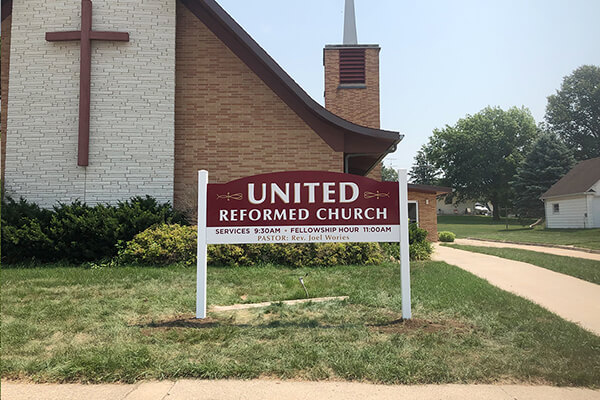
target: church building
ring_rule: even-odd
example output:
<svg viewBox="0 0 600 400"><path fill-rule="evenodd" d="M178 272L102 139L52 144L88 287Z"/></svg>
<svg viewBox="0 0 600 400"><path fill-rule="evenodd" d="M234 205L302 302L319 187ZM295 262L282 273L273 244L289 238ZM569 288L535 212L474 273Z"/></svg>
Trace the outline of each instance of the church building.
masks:
<svg viewBox="0 0 600 400"><path fill-rule="evenodd" d="M255 174L289 170L346 172L381 180L381 160L395 150L403 137L399 133L380 129L379 46L357 44L353 0L346 0L346 21L343 44L324 46L325 108L310 97L214 0L93 0L2 0L1 109L2 150L2 182L6 196L21 197L45 207L78 199L89 204L112 203L145 194L189 212L195 209L198 169L208 169L210 182L220 183ZM437 240L435 199L441 190L411 184L409 191L414 217Z"/></svg>

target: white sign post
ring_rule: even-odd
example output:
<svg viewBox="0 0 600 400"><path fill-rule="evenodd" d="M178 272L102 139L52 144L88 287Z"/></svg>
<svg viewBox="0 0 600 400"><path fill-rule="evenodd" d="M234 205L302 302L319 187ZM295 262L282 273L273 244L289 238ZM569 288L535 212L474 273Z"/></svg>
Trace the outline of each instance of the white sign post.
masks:
<svg viewBox="0 0 600 400"><path fill-rule="evenodd" d="M403 319L411 319L412 314L411 309L411 296L410 273L409 240L409 234L408 197L407 169L399 169L398 174L400 230L400 253L401 275L402 316Z"/></svg>
<svg viewBox="0 0 600 400"><path fill-rule="evenodd" d="M207 278L207 196L208 172L204 170L198 171L198 191L197 244L197 284L196 307L196 318L201 319L206 318L206 300Z"/></svg>
<svg viewBox="0 0 600 400"><path fill-rule="evenodd" d="M196 318L206 319L207 257L207 244L280 243L361 242L400 242L400 254L402 302L402 319L411 319L411 311L407 171L401 168L398 172L399 182L379 182L365 177L320 171L281 172L244 178L224 184L208 184L208 171L198 171L198 220Z"/></svg>

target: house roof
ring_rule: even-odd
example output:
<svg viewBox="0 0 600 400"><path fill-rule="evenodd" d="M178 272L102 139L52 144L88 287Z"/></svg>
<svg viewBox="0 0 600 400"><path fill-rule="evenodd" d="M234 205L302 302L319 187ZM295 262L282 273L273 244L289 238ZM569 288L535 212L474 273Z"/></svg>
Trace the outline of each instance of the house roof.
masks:
<svg viewBox="0 0 600 400"><path fill-rule="evenodd" d="M600 180L600 157L596 157L579 163L561 179L540 197L542 199L553 197L584 193L589 192L594 184Z"/></svg>
<svg viewBox="0 0 600 400"><path fill-rule="evenodd" d="M350 172L365 175L389 152L394 150L403 137L397 132L370 128L355 124L331 113L309 96L225 10L219 6L215 0L179 0L202 22L278 95L285 103L335 151L350 154L360 154L360 157L348 158ZM10 14L12 0L2 0L2 21Z"/></svg>

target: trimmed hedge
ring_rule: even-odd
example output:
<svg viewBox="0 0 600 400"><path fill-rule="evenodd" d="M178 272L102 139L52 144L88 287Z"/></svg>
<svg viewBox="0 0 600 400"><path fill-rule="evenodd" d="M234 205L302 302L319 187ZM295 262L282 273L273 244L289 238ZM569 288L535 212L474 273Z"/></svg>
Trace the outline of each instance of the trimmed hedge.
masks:
<svg viewBox="0 0 600 400"><path fill-rule="evenodd" d="M326 266L359 264L366 265L372 265L380 263L384 260L384 254L381 248L375 243L319 243L315 244L259 244L231 245L208 245L208 264L218 266L250 266L269 263L296 267L309 266ZM119 253L118 259L119 263L130 263L146 265L164 266L178 262L193 266L196 262L196 227L175 225L162 225L150 228L134 237Z"/></svg>
<svg viewBox="0 0 600 400"><path fill-rule="evenodd" d="M63 260L71 262L94 261L115 256L117 252L117 244L129 241L137 234L154 225L166 223L186 223L184 216L174 211L170 204L160 204L153 198L147 197L136 197L116 205L99 205L92 207L78 201L71 204L60 203L51 210L43 209L22 199L18 201L8 198L2 202L1 221L1 231L2 261L8 263L35 261L47 262Z"/></svg>
<svg viewBox="0 0 600 400"><path fill-rule="evenodd" d="M381 263L388 257L399 258L399 243L313 243L299 244L256 244L234 245L208 245L208 264L216 266L250 266L270 263L295 267L347 265L373 265ZM174 263L182 263L193 266L196 262L196 227L173 225L163 225L150 228L134 237L119 253L118 262L122 264L127 263L146 265L164 266ZM428 259L431 253L431 244L426 240L427 232L413 224L410 229L410 255L412 260L421 260Z"/></svg>
<svg viewBox="0 0 600 400"><path fill-rule="evenodd" d="M440 241L443 242L454 242L456 237L456 236L453 232L445 231L441 231L443 232L439 232L438 236Z"/></svg>

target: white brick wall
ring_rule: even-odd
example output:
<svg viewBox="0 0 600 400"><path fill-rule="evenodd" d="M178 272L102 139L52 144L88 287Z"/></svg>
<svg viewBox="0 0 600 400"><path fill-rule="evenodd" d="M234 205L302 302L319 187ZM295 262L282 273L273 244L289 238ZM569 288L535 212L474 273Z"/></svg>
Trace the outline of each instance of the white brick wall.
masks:
<svg viewBox="0 0 600 400"><path fill-rule="evenodd" d="M137 195L151 195L162 201L173 201L174 143L175 41L176 0L93 0L93 30L130 32L130 43L94 41L92 45L92 76L89 168L77 167L77 154L79 78L79 42L45 42L45 33L51 31L80 30L81 0L20 0L13 5L5 186L7 195L23 197L48 208L58 201L67 202L79 199L90 204L119 201Z"/></svg>

